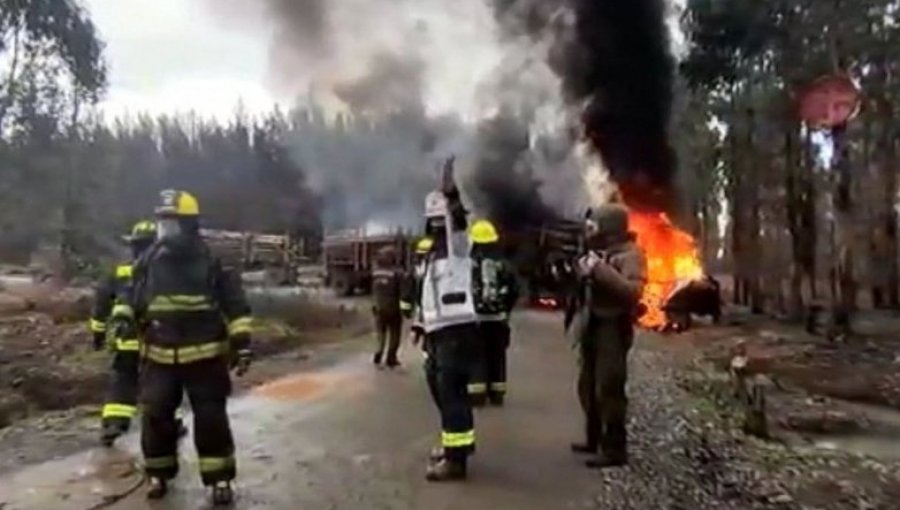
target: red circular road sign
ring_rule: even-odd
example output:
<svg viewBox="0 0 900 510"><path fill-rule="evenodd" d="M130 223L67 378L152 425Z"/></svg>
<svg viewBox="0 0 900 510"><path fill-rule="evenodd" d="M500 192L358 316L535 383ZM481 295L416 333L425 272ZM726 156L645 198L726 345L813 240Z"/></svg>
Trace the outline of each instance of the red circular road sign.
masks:
<svg viewBox="0 0 900 510"><path fill-rule="evenodd" d="M848 76L840 74L821 76L802 90L799 95L799 117L813 129L819 129L830 128L852 120L859 112L861 100L860 91Z"/></svg>

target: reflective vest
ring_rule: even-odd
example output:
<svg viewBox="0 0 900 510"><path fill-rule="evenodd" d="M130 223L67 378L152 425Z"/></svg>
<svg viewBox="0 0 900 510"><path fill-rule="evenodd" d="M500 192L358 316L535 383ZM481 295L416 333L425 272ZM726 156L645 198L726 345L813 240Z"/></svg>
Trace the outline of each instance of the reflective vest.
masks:
<svg viewBox="0 0 900 510"><path fill-rule="evenodd" d="M507 314L505 310L508 297L503 278L503 262L489 258L477 258L473 266L473 292L475 300L475 308L479 315L479 320L484 321L504 320Z"/></svg>
<svg viewBox="0 0 900 510"><path fill-rule="evenodd" d="M477 322L478 316L475 307L472 285L473 266L471 258L467 256L457 256L451 255L445 258L431 258L428 262L422 284L422 325L425 331L429 333L451 326Z"/></svg>

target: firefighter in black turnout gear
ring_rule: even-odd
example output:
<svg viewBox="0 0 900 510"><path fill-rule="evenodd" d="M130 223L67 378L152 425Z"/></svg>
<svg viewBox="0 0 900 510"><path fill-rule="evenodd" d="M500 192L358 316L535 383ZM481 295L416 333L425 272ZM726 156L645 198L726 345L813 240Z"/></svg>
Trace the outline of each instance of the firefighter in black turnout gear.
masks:
<svg viewBox="0 0 900 510"><path fill-rule="evenodd" d="M430 193L426 198L426 235L433 240L433 246L426 259L418 302L420 308L428 359L426 376L436 385L436 404L441 416L441 446L432 452L425 478L430 481L465 480L467 473L467 461L475 446L475 434L472 407L467 392L467 385L474 361L474 350L477 343L477 317L472 290L472 264L467 228L466 212L462 205L459 192L453 180L453 159L445 163L441 191Z"/></svg>
<svg viewBox="0 0 900 510"><path fill-rule="evenodd" d="M130 293L133 267L130 262L117 265L97 286L90 322L90 328L93 334L93 348L98 351L106 347L112 352L111 374L107 398L102 410L101 443L110 447L117 438L128 430L137 410L139 359L140 342L126 301ZM155 241L156 235L155 223L142 221L134 225L129 236L124 236L132 251L132 260L136 260Z"/></svg>
<svg viewBox="0 0 900 510"><path fill-rule="evenodd" d="M412 346L421 347L425 359L424 368L428 387L434 403L439 407L439 395L437 379L437 373L433 358L428 357L429 348L423 325L423 317L419 299L421 295L423 282L429 256L433 248L434 243L431 237L423 237L416 243L414 253L414 263L406 279L404 289L404 296L401 306L407 318L411 319L410 334ZM438 462L443 455L442 447L436 447L433 453L434 460Z"/></svg>
<svg viewBox="0 0 900 510"><path fill-rule="evenodd" d="M429 237L423 237L416 242L414 251L413 264L404 280L403 297L401 304L401 309L405 317L411 320L411 343L415 346L419 346L424 336L422 309L418 304L422 289L422 284L429 256L434 244L433 239Z"/></svg>
<svg viewBox="0 0 900 510"><path fill-rule="evenodd" d="M250 312L237 275L226 272L199 235L199 205L194 197L183 191L166 190L161 193L161 205L156 209L158 240L140 259L134 270L134 293L130 301L142 334L143 373L141 398L143 412L141 444L149 483L148 498L159 499L167 493L167 484L178 472L176 411L186 391L194 413L194 437L203 484L211 488L213 504L228 505L233 501L232 481L236 472L233 440L225 403L231 391L229 368L234 368L240 377L248 369L251 359L250 343L251 323Z"/></svg>
<svg viewBox="0 0 900 510"><path fill-rule="evenodd" d="M404 275L397 266L395 251L389 247L385 247L377 254L376 267L372 275L372 286L374 302L373 311L375 321L377 341L377 349L372 362L379 367L385 356L385 349L387 348L385 365L389 368L395 368L400 365L398 358L402 329L404 308L410 307L409 303L402 300L403 296Z"/></svg>
<svg viewBox="0 0 900 510"><path fill-rule="evenodd" d="M476 310L479 315L479 339L475 369L467 387L474 406L481 406L488 402L499 407L503 404L507 388L506 363L510 337L509 316L518 298L518 290L516 278L509 264L504 260L499 241L499 236L493 224L486 220L479 220L474 223L470 231L470 240L472 244L473 274L473 291L475 296Z"/></svg>

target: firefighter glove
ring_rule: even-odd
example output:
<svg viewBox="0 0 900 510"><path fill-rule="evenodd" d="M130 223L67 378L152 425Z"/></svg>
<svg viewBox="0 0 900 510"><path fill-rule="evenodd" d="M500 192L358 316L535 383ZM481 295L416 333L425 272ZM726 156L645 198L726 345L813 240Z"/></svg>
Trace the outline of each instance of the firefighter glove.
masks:
<svg viewBox="0 0 900 510"><path fill-rule="evenodd" d="M99 351L103 349L106 343L106 333L102 332L94 332L93 337L92 346L94 351Z"/></svg>
<svg viewBox="0 0 900 510"><path fill-rule="evenodd" d="M253 355L251 349L240 349L235 352L232 361L232 368L237 376L240 377L244 375L248 371L253 359Z"/></svg>

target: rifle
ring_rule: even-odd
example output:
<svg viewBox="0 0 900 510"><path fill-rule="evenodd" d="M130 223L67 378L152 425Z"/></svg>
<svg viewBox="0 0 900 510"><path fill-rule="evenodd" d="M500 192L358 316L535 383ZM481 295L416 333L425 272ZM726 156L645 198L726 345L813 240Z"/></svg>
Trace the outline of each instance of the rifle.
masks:
<svg viewBox="0 0 900 510"><path fill-rule="evenodd" d="M565 318L564 325L568 328L578 310L589 305L592 298L593 287L590 282L590 276L578 275L578 265L583 258L592 252L608 263L610 256L606 250L592 249L589 245L585 229L581 229L574 233L574 242L565 243L561 246L561 250L564 254L562 273L562 284L567 291ZM592 210L588 209L585 215L585 221L589 218Z"/></svg>

